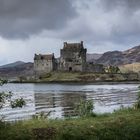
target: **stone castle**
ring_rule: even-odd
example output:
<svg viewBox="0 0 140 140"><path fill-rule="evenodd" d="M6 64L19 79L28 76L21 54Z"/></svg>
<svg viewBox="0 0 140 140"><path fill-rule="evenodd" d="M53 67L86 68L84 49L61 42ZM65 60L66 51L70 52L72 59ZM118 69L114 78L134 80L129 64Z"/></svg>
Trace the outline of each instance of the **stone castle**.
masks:
<svg viewBox="0 0 140 140"><path fill-rule="evenodd" d="M38 54L40 55L35 54L34 59L34 70L35 74L41 74L48 73L54 71L59 71L76 72L103 72L103 65L98 64L88 63L86 60L86 56L87 50L88 49L84 48L83 41L79 42L81 43L70 43L64 42L64 43L63 49L60 50L60 58L55 58L54 54L44 54L46 55Z"/></svg>

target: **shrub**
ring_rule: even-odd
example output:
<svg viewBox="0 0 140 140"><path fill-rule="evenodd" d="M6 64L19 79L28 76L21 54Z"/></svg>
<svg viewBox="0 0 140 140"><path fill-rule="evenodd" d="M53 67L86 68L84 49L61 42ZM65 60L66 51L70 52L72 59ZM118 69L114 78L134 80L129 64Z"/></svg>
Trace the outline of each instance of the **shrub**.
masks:
<svg viewBox="0 0 140 140"><path fill-rule="evenodd" d="M12 92L4 93L6 92L1 92L0 95L0 110L2 108L6 101L10 101L11 100Z"/></svg>
<svg viewBox="0 0 140 140"><path fill-rule="evenodd" d="M0 109L4 107L2 106L4 106L6 102L10 103L11 107L14 108L19 107L23 107L26 103L24 99L22 98L13 100L12 102L11 98L13 93L11 92L6 92L8 93L4 92L0 92ZM2 86L8 82L5 80L0 79L0 86ZM0 121L4 120L3 119L3 117L1 114L0 118L1 117Z"/></svg>
<svg viewBox="0 0 140 140"><path fill-rule="evenodd" d="M37 140L51 140L55 137L56 133L56 128L52 127L47 127L49 128L35 128L32 130L34 139Z"/></svg>
<svg viewBox="0 0 140 140"><path fill-rule="evenodd" d="M87 101L80 99L80 102L79 103L75 105L75 110L76 114L80 117L94 116L96 115L93 113L93 111L94 107L93 102L92 100L87 100Z"/></svg>
<svg viewBox="0 0 140 140"><path fill-rule="evenodd" d="M46 113L42 111L42 112L39 113L31 116L33 117L31 118L39 120L45 119L49 119L48 118L51 112L50 110L48 113Z"/></svg>
<svg viewBox="0 0 140 140"><path fill-rule="evenodd" d="M4 80L0 79L0 86L2 86L2 85L7 83L7 80Z"/></svg>
<svg viewBox="0 0 140 140"><path fill-rule="evenodd" d="M22 98L18 99L13 100L15 101L11 101L11 103L10 103L12 108L21 107L21 108L26 104L24 99Z"/></svg>
<svg viewBox="0 0 140 140"><path fill-rule="evenodd" d="M137 97L137 101L134 106L136 110L137 109L140 109L140 88L139 86L139 91Z"/></svg>

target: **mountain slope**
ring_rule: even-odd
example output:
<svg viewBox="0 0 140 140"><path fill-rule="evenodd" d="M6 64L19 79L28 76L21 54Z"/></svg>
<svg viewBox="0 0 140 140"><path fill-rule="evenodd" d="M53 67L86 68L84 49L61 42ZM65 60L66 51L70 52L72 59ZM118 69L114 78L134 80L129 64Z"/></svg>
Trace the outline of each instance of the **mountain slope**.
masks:
<svg viewBox="0 0 140 140"><path fill-rule="evenodd" d="M86 56L87 62L95 62L95 60L99 59L102 55L103 54L98 54L96 53L90 54L88 52Z"/></svg>
<svg viewBox="0 0 140 140"><path fill-rule="evenodd" d="M11 66L10 64L10 67L4 67L0 68L0 77L9 77L7 78L12 77L26 76L30 76L33 75L33 63L29 62L30 63L23 63L19 65L15 65Z"/></svg>
<svg viewBox="0 0 140 140"><path fill-rule="evenodd" d="M122 72L126 73L131 72L139 72L140 74L140 63L131 63L133 64L120 65L119 67L121 71Z"/></svg>
<svg viewBox="0 0 140 140"><path fill-rule="evenodd" d="M1 66L0 67L1 68L8 68L13 67L24 64L26 63L21 61L16 61L16 62L8 64Z"/></svg>
<svg viewBox="0 0 140 140"><path fill-rule="evenodd" d="M124 51L120 52L122 51L117 51L107 52L103 54L100 58L96 60L96 63L98 63L106 65L119 65L130 64L138 62L140 63L140 46L135 46L137 47L134 47L128 50Z"/></svg>

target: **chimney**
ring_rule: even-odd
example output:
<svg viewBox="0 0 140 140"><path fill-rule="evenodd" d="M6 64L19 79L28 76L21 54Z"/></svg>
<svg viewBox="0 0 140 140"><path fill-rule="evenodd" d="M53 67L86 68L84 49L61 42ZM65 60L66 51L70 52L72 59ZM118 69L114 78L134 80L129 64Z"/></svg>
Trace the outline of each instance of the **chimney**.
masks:
<svg viewBox="0 0 140 140"><path fill-rule="evenodd" d="M64 47L68 46L67 45L67 42L64 42Z"/></svg>

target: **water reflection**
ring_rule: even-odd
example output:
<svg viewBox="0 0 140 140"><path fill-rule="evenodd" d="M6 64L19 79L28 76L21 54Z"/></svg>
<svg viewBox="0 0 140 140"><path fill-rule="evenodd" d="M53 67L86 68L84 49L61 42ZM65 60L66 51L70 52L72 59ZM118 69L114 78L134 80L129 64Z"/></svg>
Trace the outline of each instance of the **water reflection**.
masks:
<svg viewBox="0 0 140 140"><path fill-rule="evenodd" d="M51 111L51 113L50 117L53 118L59 118L76 115L75 114L74 109L74 105L80 101L80 99L87 100L93 100L95 108L94 111L98 113L109 112L113 111L115 109L119 108L121 105L126 106L131 106L136 100L136 98L138 90L138 84L132 84L126 85L128 84L112 85L93 85L67 84L8 84L1 87L0 86L0 91L13 91L14 95L13 98L22 97L26 100L27 105L23 108L21 109L17 108L15 109L11 109L6 103L6 106L1 110L0 114L4 114L6 120L24 119L31 118L31 116L35 114L44 111L42 112L47 112Z"/></svg>
<svg viewBox="0 0 140 140"><path fill-rule="evenodd" d="M71 92L73 93L59 93L61 94L53 93L35 93L35 105L36 111L37 113L41 111L47 112L51 111L51 117L66 117L70 116L75 115L74 108L75 104L79 102L80 100L81 99L86 100L86 94L75 93Z"/></svg>
<svg viewBox="0 0 140 140"><path fill-rule="evenodd" d="M74 109L74 105L79 102L80 99L89 100L93 100L95 108L94 111L98 113L109 112L113 111L113 110L118 108L123 105L124 106L130 106L136 101L136 97L138 88L137 89L138 85L127 85L123 84L125 85L56 85L52 87L52 85L48 86L49 85L42 85L41 84L42 88L41 92L35 93L35 100L36 112L45 111L45 112L52 111L51 116L52 117L63 117L75 115ZM37 91L39 90L40 85L36 85L34 88L36 92Z"/></svg>

